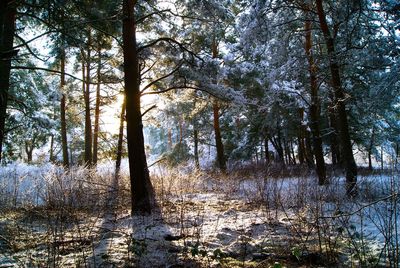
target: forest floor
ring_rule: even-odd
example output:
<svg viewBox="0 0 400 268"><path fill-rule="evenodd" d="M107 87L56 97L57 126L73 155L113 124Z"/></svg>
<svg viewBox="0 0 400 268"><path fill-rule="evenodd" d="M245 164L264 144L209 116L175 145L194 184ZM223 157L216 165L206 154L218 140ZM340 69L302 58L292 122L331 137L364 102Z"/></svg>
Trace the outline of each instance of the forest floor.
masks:
<svg viewBox="0 0 400 268"><path fill-rule="evenodd" d="M200 172L159 171L157 175L153 175L153 182L158 196L159 212L149 216L130 216L128 202L129 198L122 184L118 199L106 186L106 181L91 181L91 189L76 193L65 185L61 194L54 189L53 198L49 191L37 196L46 197L47 206L27 205L0 209L0 267L313 267L362 267L393 266L399 262L398 255L399 246L397 224L399 219L399 178L393 175L372 175L359 177L359 196L350 198L344 192L344 182L341 176L332 176L329 186L317 186L316 179L307 172L296 170L282 171L243 169L228 175ZM80 173L67 175L76 179ZM79 181L90 185L86 178ZM82 189L89 189L81 184Z"/></svg>

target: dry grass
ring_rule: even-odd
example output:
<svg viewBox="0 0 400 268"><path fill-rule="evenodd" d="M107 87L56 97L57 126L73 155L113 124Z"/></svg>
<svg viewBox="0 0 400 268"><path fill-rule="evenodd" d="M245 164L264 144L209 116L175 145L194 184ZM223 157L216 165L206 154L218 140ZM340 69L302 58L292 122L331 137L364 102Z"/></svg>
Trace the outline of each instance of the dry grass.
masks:
<svg viewBox="0 0 400 268"><path fill-rule="evenodd" d="M118 194L115 195L115 181L112 172L96 171L84 169L73 169L66 173L59 169L47 171L40 175L42 179L30 194L21 195L15 188L23 186L26 175L10 174L8 185L3 184L0 188L2 200L0 226L1 261L8 259L21 266L60 267L110 266L119 267L158 267L162 262L178 265L198 267L273 267L276 262L287 267L351 266L375 267L382 264L398 268L397 220L399 183L395 179L388 185L360 178L360 197L350 200L346 197L343 184L339 178L333 178L329 186L319 188L307 169L272 166L267 168L251 166L224 173L179 169L169 170L161 167L151 176L162 214L149 217L130 218L129 213L129 177L123 173L118 182ZM384 248L379 252L372 250L370 242L376 239L363 227L365 222L371 223L377 233L383 236ZM20 185L12 185L15 181Z"/></svg>

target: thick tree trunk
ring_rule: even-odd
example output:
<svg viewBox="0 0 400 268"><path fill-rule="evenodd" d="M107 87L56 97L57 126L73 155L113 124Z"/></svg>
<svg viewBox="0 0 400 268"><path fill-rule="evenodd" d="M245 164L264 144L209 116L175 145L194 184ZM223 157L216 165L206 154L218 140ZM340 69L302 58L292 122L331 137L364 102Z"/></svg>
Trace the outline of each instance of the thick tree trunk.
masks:
<svg viewBox="0 0 400 268"><path fill-rule="evenodd" d="M93 136L93 164L96 165L98 160L98 141L99 129L100 109L100 105L101 93L100 89L101 83L101 50L102 49L98 48L98 55L97 76L97 82L96 93L95 114L95 118Z"/></svg>
<svg viewBox="0 0 400 268"><path fill-rule="evenodd" d="M15 30L16 10L16 1L10 0L2 0L0 6L0 163L2 158L2 154L3 142L5 134L5 123L7 108L8 95L10 83L11 61L12 56L16 53L13 49L13 42Z"/></svg>
<svg viewBox="0 0 400 268"><path fill-rule="evenodd" d="M86 68L86 78L83 86L84 92L85 115L85 140L84 161L84 165L90 167L92 163L92 127L91 123L90 100L90 81L91 83L90 73L91 67L90 69L91 61L90 63L91 51L90 47L91 45L91 31L89 28L88 36L87 53L85 58ZM81 67L84 69L84 66Z"/></svg>
<svg viewBox="0 0 400 268"><path fill-rule="evenodd" d="M310 110L310 115L311 123L310 125L313 137L313 145L314 153L316 161L316 172L318 177L318 181L319 185L323 185L327 183L326 178L326 170L324 158L323 153L322 140L320 132L319 124L320 120L320 103L318 93L318 84L315 64L312 53L312 45L311 26L311 22L307 19L305 23L305 49L308 60L309 65L310 85L311 101Z"/></svg>
<svg viewBox="0 0 400 268"><path fill-rule="evenodd" d="M324 12L322 0L316 0L317 10L320 24L324 37L326 43L329 60L331 76L331 81L335 96L337 110L339 134L340 138L342 163L343 162L346 173L346 186L348 194L354 194L357 180L357 167L354 158L348 124L347 114L345 106L345 94L342 86L338 63L337 61L334 40L330 32L326 19L325 10Z"/></svg>
<svg viewBox="0 0 400 268"><path fill-rule="evenodd" d="M154 191L149 176L144 145L143 128L141 113L140 98L140 79L137 50L136 45L136 35L134 9L136 1L132 0L123 0L123 43L124 65L124 77L125 85L126 107L127 135L128 151L130 173L132 201L132 214L136 214L151 213L155 206Z"/></svg>
<svg viewBox="0 0 400 268"><path fill-rule="evenodd" d="M62 48L60 54L60 67L61 71L60 84L61 97L60 104L60 112L61 134L62 151L63 159L63 164L64 168L69 168L70 165L69 160L68 147L67 134L66 113L66 103L65 84L66 84L65 79L65 52L64 48Z"/></svg>
<svg viewBox="0 0 400 268"><path fill-rule="evenodd" d="M194 126L194 151L195 165L198 170L200 167L199 158L198 145L199 141L198 134L198 130L196 126Z"/></svg>
<svg viewBox="0 0 400 268"><path fill-rule="evenodd" d="M120 117L120 124L119 129L118 140L116 156L116 162L115 177L115 181L118 182L119 178L120 171L121 165L122 156L123 142L123 135L125 118L126 108L126 101L124 96ZM115 184L118 185L118 183Z"/></svg>

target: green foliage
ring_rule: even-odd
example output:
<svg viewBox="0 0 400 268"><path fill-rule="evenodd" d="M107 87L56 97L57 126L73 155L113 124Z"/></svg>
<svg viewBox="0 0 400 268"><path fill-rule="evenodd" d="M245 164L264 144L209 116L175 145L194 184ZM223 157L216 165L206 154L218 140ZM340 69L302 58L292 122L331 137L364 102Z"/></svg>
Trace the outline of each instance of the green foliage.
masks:
<svg viewBox="0 0 400 268"><path fill-rule="evenodd" d="M299 247L293 247L291 251L292 255L299 261L300 261L301 255L301 251Z"/></svg>
<svg viewBox="0 0 400 268"><path fill-rule="evenodd" d="M278 263L280 262L275 262L273 266L271 267L274 268L283 268L282 264Z"/></svg>
<svg viewBox="0 0 400 268"><path fill-rule="evenodd" d="M173 147L172 151L165 154L164 156L166 160L166 162L169 166L174 167L184 163L191 159L192 155L190 153L190 148L184 141L180 143L178 143Z"/></svg>

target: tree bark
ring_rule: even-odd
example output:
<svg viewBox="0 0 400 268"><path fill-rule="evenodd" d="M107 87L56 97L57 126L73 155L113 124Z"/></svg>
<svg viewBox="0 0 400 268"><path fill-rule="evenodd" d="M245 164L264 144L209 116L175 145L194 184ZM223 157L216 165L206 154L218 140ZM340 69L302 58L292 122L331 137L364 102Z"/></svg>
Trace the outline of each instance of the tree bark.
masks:
<svg viewBox="0 0 400 268"><path fill-rule="evenodd" d="M297 138L298 148L298 153L299 161L300 165L304 164L304 158L305 160L304 153L305 150L304 145L304 140L301 135L300 132Z"/></svg>
<svg viewBox="0 0 400 268"><path fill-rule="evenodd" d="M91 81L90 74L90 67L91 47L90 49L91 43L91 31L89 28L88 35L87 48L87 52L86 57L82 60L85 61L86 67L86 77L83 83L84 96L85 112L85 136L84 143L85 141L84 160L84 166L90 167L92 163L92 127L91 123L90 100L90 79ZM84 69L84 66L81 67Z"/></svg>
<svg viewBox="0 0 400 268"><path fill-rule="evenodd" d="M219 118L220 117L219 112L220 108L217 100L213 100L213 123L215 138L217 153L217 162L218 166L222 171L226 171L226 162L224 152L224 148L221 135L221 131L220 127ZM214 59L218 57L218 47L215 36L213 37L212 48L212 58Z"/></svg>
<svg viewBox="0 0 400 268"><path fill-rule="evenodd" d="M125 85L126 107L127 135L129 166L130 171L132 214L138 214L151 213L155 207L154 191L149 176L144 145L143 126L142 122L140 100L140 79L137 50L134 8L136 3L134 0L123 0L123 43L124 65L124 77Z"/></svg>
<svg viewBox="0 0 400 268"><path fill-rule="evenodd" d="M123 142L123 135L125 118L126 108L126 100L124 96L120 117L120 124L119 129L118 140L116 156L116 162L115 177L115 181L118 182L119 178L120 171L121 165L122 156ZM115 184L118 185L118 183Z"/></svg>
<svg viewBox="0 0 400 268"><path fill-rule="evenodd" d="M93 136L93 164L96 165L98 160L98 141L99 129L100 109L100 105L101 93L100 89L101 85L101 50L99 46L97 53L98 52L97 74L96 96L95 111L95 118Z"/></svg>
<svg viewBox="0 0 400 268"><path fill-rule="evenodd" d="M317 9L320 25L325 41L329 58L329 62L331 75L331 81L334 92L338 118L338 125L340 138L342 162L343 162L346 173L346 189L348 194L354 194L356 189L357 177L357 167L354 159L351 140L349 131L347 115L345 104L345 94L342 85L339 69L339 65L337 61L334 40L329 29L326 19L325 10L324 12L322 0L316 0Z"/></svg>
<svg viewBox="0 0 400 268"><path fill-rule="evenodd" d="M2 0L0 6L0 161L1 163L2 156L3 142L5 134L5 124L7 109L8 94L10 85L11 61L12 56L17 52L13 50L13 43L15 30L16 12L16 1L10 0Z"/></svg>
<svg viewBox="0 0 400 268"><path fill-rule="evenodd" d="M63 161L63 166L68 169L70 165L69 161L68 146L67 135L66 114L66 101L65 88L64 88L66 83L65 80L65 52L64 48L61 48L60 57L60 67L61 71L60 84L61 97L60 104L60 112L61 134L62 149Z"/></svg>
<svg viewBox="0 0 400 268"><path fill-rule="evenodd" d="M310 85L311 101L310 110L310 115L311 123L310 125L313 137L313 145L314 153L316 161L316 172L318 177L318 181L319 185L323 185L327 183L326 178L326 170L324 158L323 153L322 140L320 132L319 124L320 120L320 103L318 93L318 84L315 64L312 53L311 21L308 19L306 19L305 24L305 49L308 60L309 65Z"/></svg>
<svg viewBox="0 0 400 268"><path fill-rule="evenodd" d="M309 168L314 168L315 165L314 160L314 156L312 146L310 131L306 128L305 131L305 138L306 154L306 158L307 164Z"/></svg>
<svg viewBox="0 0 400 268"><path fill-rule="evenodd" d="M215 138L217 153L217 162L218 166L222 171L226 171L226 163L224 153L224 149L222 141L220 126L219 121L219 111L220 109L217 100L214 100L213 107L213 122Z"/></svg>
<svg viewBox="0 0 400 268"><path fill-rule="evenodd" d="M49 162L53 163L55 162L54 159L54 135L51 135L50 138L50 149Z"/></svg>

